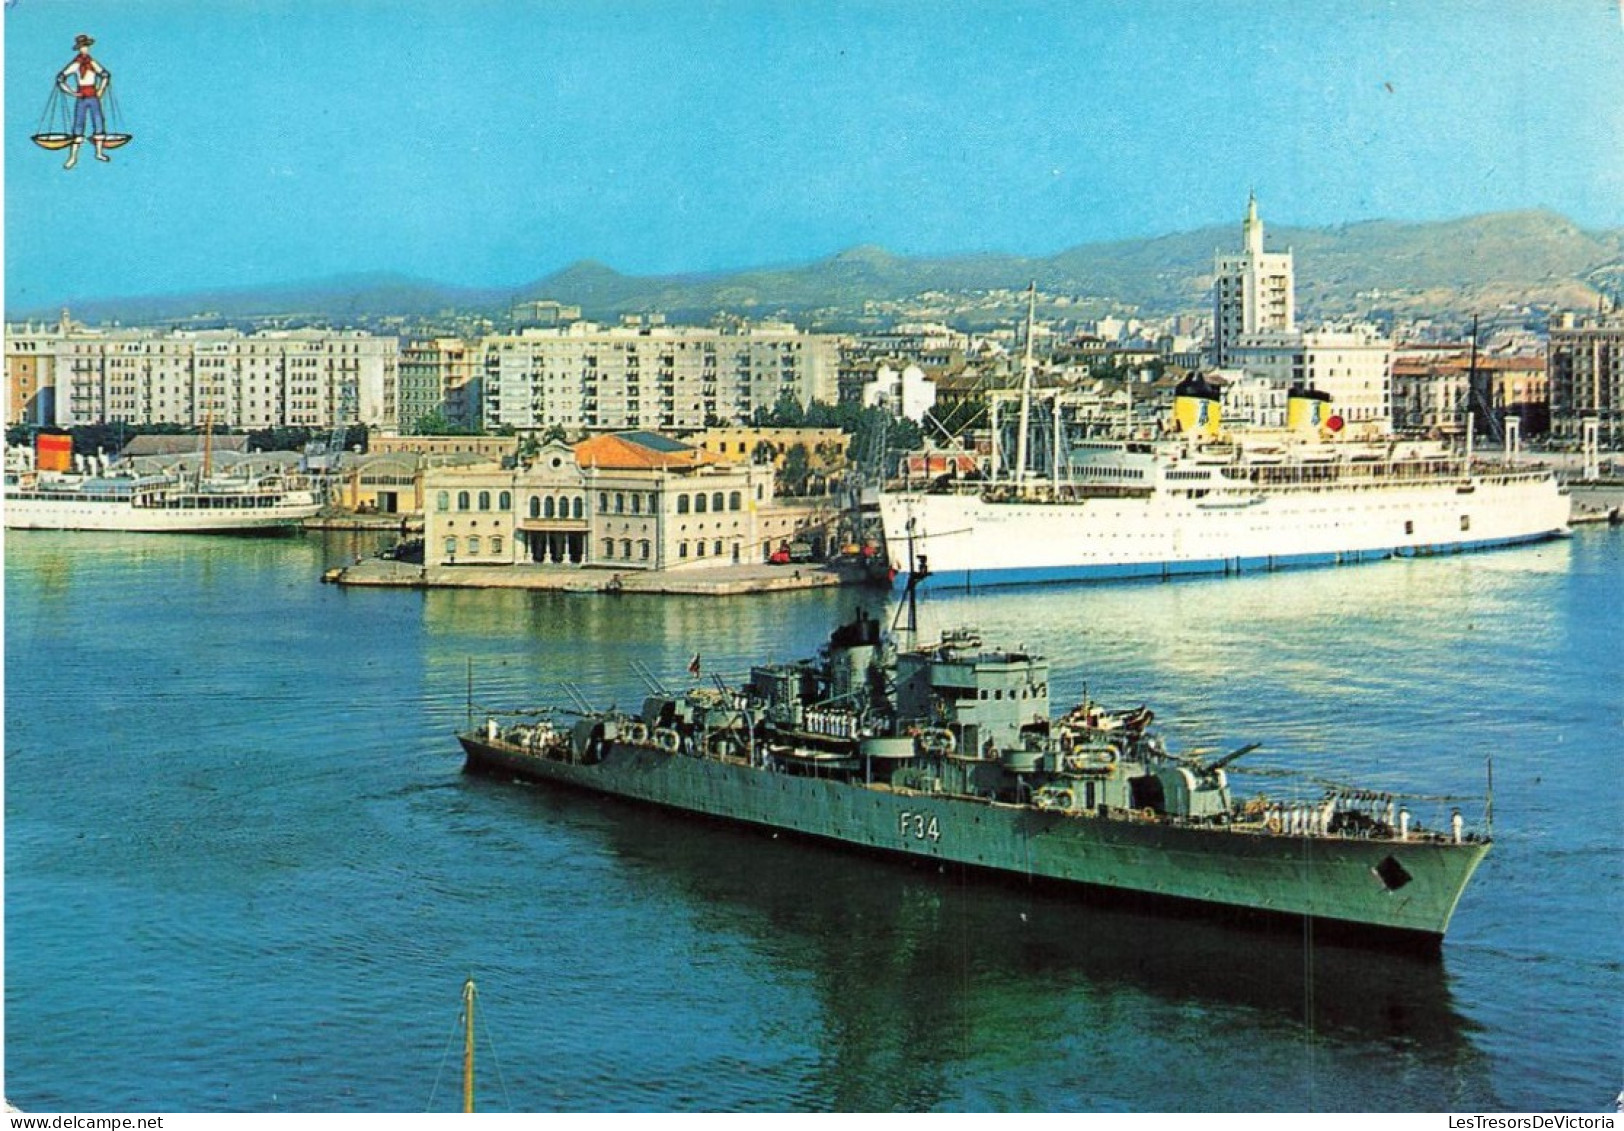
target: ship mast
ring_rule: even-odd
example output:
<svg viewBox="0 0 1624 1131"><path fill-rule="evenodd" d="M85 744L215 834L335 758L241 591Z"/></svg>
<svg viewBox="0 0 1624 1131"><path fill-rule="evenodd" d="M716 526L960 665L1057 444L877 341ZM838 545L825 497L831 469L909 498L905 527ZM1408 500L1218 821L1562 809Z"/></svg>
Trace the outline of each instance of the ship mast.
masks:
<svg viewBox="0 0 1624 1131"><path fill-rule="evenodd" d="M463 1113L470 1113L474 1111L474 1088L475 1084L474 1065L474 1016L476 989L474 981L470 978L465 983L463 991L465 1034L463 1062Z"/></svg>
<svg viewBox="0 0 1624 1131"><path fill-rule="evenodd" d="M1035 280L1029 285L1029 304L1023 367L1023 376L1017 447L1016 483L1018 487L1024 486L1027 476L1028 450L1033 378L1033 333L1035 306Z"/></svg>
<svg viewBox="0 0 1624 1131"><path fill-rule="evenodd" d="M212 393L210 401L206 408L204 440L201 474L202 480L208 480L212 474Z"/></svg>

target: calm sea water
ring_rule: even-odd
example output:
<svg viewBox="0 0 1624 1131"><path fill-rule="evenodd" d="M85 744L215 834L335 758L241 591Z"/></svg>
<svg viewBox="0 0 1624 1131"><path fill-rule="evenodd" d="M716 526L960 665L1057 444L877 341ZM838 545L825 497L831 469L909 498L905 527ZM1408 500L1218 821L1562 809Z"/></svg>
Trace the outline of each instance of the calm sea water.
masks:
<svg viewBox="0 0 1624 1131"><path fill-rule="evenodd" d="M1150 703L1177 744L1224 749L1261 739L1252 761L1393 788L1480 793L1493 754L1496 846L1467 893L1439 959L1416 960L1099 906L546 789L465 777L452 733L466 718L470 663L476 699L495 706L558 700L565 680L598 706L641 700L634 661L677 680L696 651L706 671L739 676L753 660L807 655L861 596L851 591L728 600L482 592L349 591L318 584L321 569L369 548L351 536L253 540L19 533L5 538L5 1093L24 1110L426 1110L456 1106L459 986L471 974L481 987L480 1099L486 1109L1611 1110L1624 1078L1624 780L1617 761L1624 746L1624 536L1588 529L1570 541L1494 554L1233 579L931 598L926 627L975 622L990 641L1022 642L1051 656L1057 704L1088 690L1113 704Z"/></svg>

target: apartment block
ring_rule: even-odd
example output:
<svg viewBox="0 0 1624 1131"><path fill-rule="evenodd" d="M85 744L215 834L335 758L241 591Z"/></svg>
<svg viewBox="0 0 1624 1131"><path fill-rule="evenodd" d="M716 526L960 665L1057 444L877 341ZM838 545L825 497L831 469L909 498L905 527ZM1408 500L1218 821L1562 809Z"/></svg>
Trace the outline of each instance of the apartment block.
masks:
<svg viewBox="0 0 1624 1131"><path fill-rule="evenodd" d="M59 426L103 422L197 426L209 421L226 428L259 428L286 425L323 429L354 420L383 429L396 426L397 340L351 331L269 331L248 335L232 331L91 330L65 325L46 331L7 329L6 347L8 375L16 374L16 395L23 395L25 378L50 381L50 419L39 421ZM28 392L37 404L43 390L32 386Z"/></svg>
<svg viewBox="0 0 1624 1131"><path fill-rule="evenodd" d="M1551 432L1565 439L1581 439L1584 419L1595 418L1599 424L1601 445L1614 448L1624 442L1624 311L1614 310L1583 319L1568 313L1553 323L1550 329L1548 363Z"/></svg>
<svg viewBox="0 0 1624 1131"><path fill-rule="evenodd" d="M556 425L568 431L639 429L692 432L720 422L747 421L759 410L769 410L786 397L805 405L815 399L833 403L838 391L839 340L833 336L801 333L793 327L773 324L730 330L656 325L603 328L583 323L560 329L528 329L518 334L483 338L483 424L485 428L542 429Z"/></svg>

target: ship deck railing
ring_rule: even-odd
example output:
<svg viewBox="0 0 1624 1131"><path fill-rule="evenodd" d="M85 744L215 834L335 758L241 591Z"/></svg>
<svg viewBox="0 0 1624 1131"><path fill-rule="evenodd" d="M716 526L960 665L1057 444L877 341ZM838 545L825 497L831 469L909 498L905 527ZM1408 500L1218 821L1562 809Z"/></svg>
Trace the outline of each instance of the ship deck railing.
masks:
<svg viewBox="0 0 1624 1131"><path fill-rule="evenodd" d="M1477 459L1468 466L1461 458L1430 458L1411 460L1365 460L1300 464L1238 463L1212 466L1222 472L1218 478L1161 483L1161 490L1188 492L1313 489L1392 485L1463 485L1469 483L1504 485L1550 480L1553 472L1539 468L1524 469ZM1063 502L1094 498L1148 498L1157 492L1157 486L1150 482L1130 484L1091 480L1084 474L1056 485L1046 479L1025 485L981 480L948 480L902 488L903 493L978 495L992 502Z"/></svg>

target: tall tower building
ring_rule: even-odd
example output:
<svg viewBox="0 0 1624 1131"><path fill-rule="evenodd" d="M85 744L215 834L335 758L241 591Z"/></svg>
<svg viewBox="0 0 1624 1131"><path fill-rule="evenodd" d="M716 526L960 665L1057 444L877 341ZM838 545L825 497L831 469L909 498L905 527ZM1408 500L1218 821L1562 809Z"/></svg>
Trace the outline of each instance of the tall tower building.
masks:
<svg viewBox="0 0 1624 1131"><path fill-rule="evenodd" d="M1222 368L1233 364L1232 353L1242 336L1295 330L1294 277L1292 252L1270 253L1264 251L1264 227L1258 215L1255 195L1251 195L1243 228L1243 252L1238 255L1215 255L1213 362Z"/></svg>

